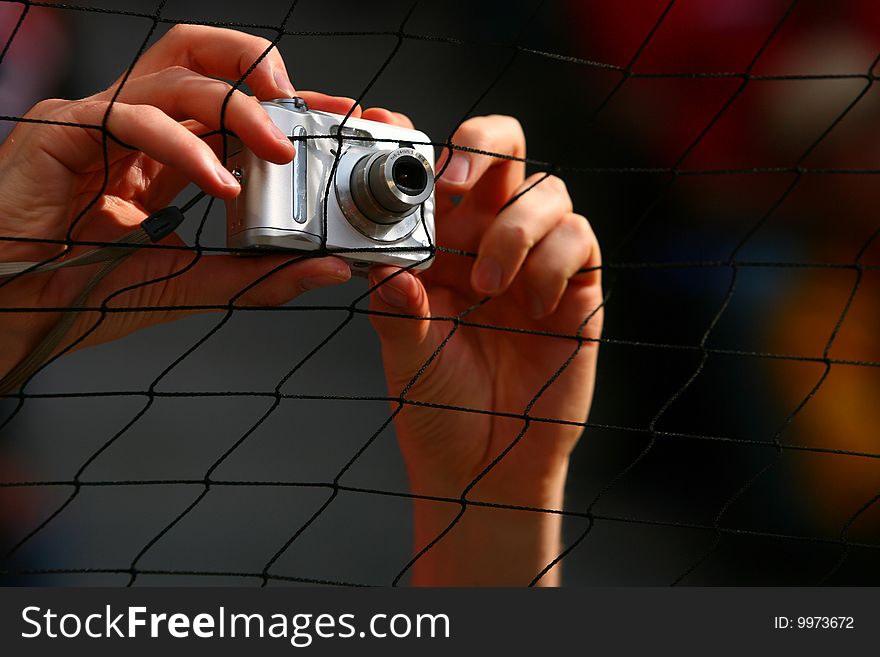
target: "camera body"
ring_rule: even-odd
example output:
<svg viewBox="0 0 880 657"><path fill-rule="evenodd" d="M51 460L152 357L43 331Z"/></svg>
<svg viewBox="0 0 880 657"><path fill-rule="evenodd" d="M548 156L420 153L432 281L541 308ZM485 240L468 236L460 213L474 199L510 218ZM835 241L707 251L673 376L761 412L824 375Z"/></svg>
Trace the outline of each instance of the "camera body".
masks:
<svg viewBox="0 0 880 657"><path fill-rule="evenodd" d="M227 202L227 245L232 248L311 251L323 248L348 261L354 271L366 269L374 262L421 270L430 266L434 242L434 152L425 133L376 122L342 116L309 109L303 99L293 98L261 103L273 121L296 144L296 156L291 164L277 165L258 158L238 141L232 139L228 165L243 187L239 197Z"/></svg>

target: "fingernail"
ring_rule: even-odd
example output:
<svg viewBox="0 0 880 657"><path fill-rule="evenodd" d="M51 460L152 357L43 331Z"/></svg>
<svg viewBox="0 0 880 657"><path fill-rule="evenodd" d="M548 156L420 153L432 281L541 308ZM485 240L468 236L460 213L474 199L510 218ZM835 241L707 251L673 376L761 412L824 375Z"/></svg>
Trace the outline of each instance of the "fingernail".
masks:
<svg viewBox="0 0 880 657"><path fill-rule="evenodd" d="M475 268L474 279L476 287L482 291L491 294L496 292L500 289L503 273L500 264L489 257L479 259Z"/></svg>
<svg viewBox="0 0 880 657"><path fill-rule="evenodd" d="M541 297L534 293L530 293L528 299L529 309L528 307L529 314L532 319L541 319L545 314L544 305Z"/></svg>
<svg viewBox="0 0 880 657"><path fill-rule="evenodd" d="M311 277L307 277L300 280L299 285L302 291L308 291L320 288L330 287L347 281L347 279L339 276L325 274Z"/></svg>
<svg viewBox="0 0 880 657"><path fill-rule="evenodd" d="M390 282L379 283L377 290L379 296L383 302L390 306L397 308L406 308L409 304L409 298L406 292L396 287Z"/></svg>
<svg viewBox="0 0 880 657"><path fill-rule="evenodd" d="M219 162L215 163L215 170L218 178L223 185L230 187L239 187L239 183L229 170Z"/></svg>
<svg viewBox="0 0 880 657"><path fill-rule="evenodd" d="M294 87L290 81L287 74L284 70L279 68L274 71L273 75L277 88L283 93L283 97L291 98L291 97L295 96L296 92Z"/></svg>
<svg viewBox="0 0 880 657"><path fill-rule="evenodd" d="M449 183L456 184L462 184L467 181L470 171L470 156L456 151L452 156L450 161L442 177Z"/></svg>

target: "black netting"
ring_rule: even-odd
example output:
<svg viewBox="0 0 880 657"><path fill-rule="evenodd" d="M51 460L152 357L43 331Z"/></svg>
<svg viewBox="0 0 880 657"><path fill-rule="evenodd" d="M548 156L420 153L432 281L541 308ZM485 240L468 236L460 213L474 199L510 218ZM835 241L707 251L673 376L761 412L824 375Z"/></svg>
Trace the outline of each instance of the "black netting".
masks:
<svg viewBox="0 0 880 657"><path fill-rule="evenodd" d="M104 53L129 72L167 27L181 23L223 26L261 34L282 50L293 72L326 66L318 84L349 67L347 92L364 105L400 101L421 129L419 107L431 102L433 146L523 161L535 172L563 177L602 243L606 329L599 339L585 333L600 308L594 308L575 331L562 333L480 320L489 297L451 314L432 316L449 334L396 397L363 368L380 367L368 324L370 287L358 282L277 308L241 305L243 295L292 264L339 251L298 252L221 304L122 306L119 297L183 276L205 258L234 251L211 237L220 202L188 193L186 245L149 244L132 248L191 253L189 264L73 309L90 320L21 390L3 396L4 577L8 583L165 583L203 580L395 585L473 509L564 517L564 550L531 580L534 585L561 560L570 583L869 583L877 581L878 517L877 378L877 281L876 158L858 149L870 143L870 126L880 35L856 10L793 2L745 4L737 54L698 62L682 41L706 42L713 2L646 2L627 10L610 3L486 3L468 11L457 3L387 3L371 9L303 2L265 4L249 22L247 8L170 1L87 6L33 2L2 2L14 12L0 57L2 72L34 14L57 16L74 31L116 25L137 47L133 58ZM567 346L523 408L505 411L441 402L409 394L459 332L526 335ZM503 448L452 497L409 493L392 443L393 420L407 407L505 418L519 424ZM477 485L537 427L549 424L583 425L585 432L571 465L565 508L535 508L471 495ZM580 353L601 344L595 406L586 423L544 416L535 408ZM524 117L530 155L524 159L457 145L451 137L467 118L492 111ZM215 310L176 329L68 355L114 314L181 313ZM107 191L110 105L101 125L63 124L101 138L105 161L105 181L62 239L0 235L0 242L99 247L111 242L76 240L77 228ZM409 504L414 498L450 507L449 524L408 556ZM439 243L424 252L469 267L477 254ZM64 312L17 298L0 307L2 315ZM865 47L851 58L835 57L850 32L862 34ZM431 79L436 93L426 99L412 69ZM37 122L16 109L3 122ZM309 442L290 453L286 435ZM803 61L785 59L803 40ZM233 87L245 86L259 59ZM0 292L24 281L0 281Z"/></svg>

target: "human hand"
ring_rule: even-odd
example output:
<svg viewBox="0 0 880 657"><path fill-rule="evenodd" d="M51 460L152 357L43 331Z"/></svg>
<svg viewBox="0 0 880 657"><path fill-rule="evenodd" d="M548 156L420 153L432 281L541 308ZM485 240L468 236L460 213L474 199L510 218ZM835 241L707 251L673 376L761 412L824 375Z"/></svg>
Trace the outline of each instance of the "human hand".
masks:
<svg viewBox="0 0 880 657"><path fill-rule="evenodd" d="M230 30L196 26L176 26L140 58L111 108L111 102L122 81L89 98L75 101L46 100L32 109L0 148L0 237L110 243L132 229L152 213L166 207L190 181L218 199L233 199L241 189L217 157L223 145L219 133L204 140L197 136L220 130L221 108L232 88L217 77L237 80L272 46L266 39ZM267 306L280 305L307 289L343 282L351 276L348 266L338 258L199 256L188 250L140 249L98 284L85 305L98 306L112 295L112 307L224 306L228 304ZM295 95L279 51L273 48L246 79L257 98L235 91L229 99L224 124L258 155L278 164L290 163L296 150L288 138L277 129L257 101ZM0 307L67 307L86 286L96 266L29 275L0 286ZM0 330L0 374L8 371L30 352L59 318L54 312L5 314ZM145 326L182 317L191 311L109 313L79 347L113 340ZM0 261L43 261L64 252L62 246L0 240ZM300 91L313 107L332 112L347 113L354 101ZM73 340L94 326L99 315L81 312L69 335ZM108 132L134 150L108 138L106 167L100 127L105 120ZM93 247L74 247L65 254L74 256ZM181 239L171 235L163 244L182 245ZM120 290L155 280L159 281L115 295Z"/></svg>
<svg viewBox="0 0 880 657"><path fill-rule="evenodd" d="M462 492L516 441L515 445L468 492L468 499L528 507L560 509L569 456L583 429L579 426L532 421L524 435L524 416L583 423L589 410L596 369L597 343L543 335L599 337L602 323L599 247L587 219L574 213L565 184L555 176L524 176L525 139L518 122L507 116L474 117L462 125L452 141L455 145L514 158L506 159L457 150L437 185L437 245L479 254L473 266L461 255L440 252L431 268L416 275L387 266L372 269L371 311L415 317L456 317L488 296L491 300L461 317L468 324L373 315L372 320L381 340L386 376L392 397L401 394L453 330L453 335L406 394L406 399L426 403L432 407L405 404L394 420L414 494L458 499ZM470 507L449 534L415 563L412 582L430 584L528 584L559 552L560 516L533 512ZM459 505L415 500L416 550L421 549L449 525L459 511ZM384 119L410 128L407 118L389 114ZM515 416L447 410L442 407L463 408ZM554 583L559 575L551 572L541 583ZM528 332L496 330L489 327L521 328ZM384 118L367 110L375 121Z"/></svg>

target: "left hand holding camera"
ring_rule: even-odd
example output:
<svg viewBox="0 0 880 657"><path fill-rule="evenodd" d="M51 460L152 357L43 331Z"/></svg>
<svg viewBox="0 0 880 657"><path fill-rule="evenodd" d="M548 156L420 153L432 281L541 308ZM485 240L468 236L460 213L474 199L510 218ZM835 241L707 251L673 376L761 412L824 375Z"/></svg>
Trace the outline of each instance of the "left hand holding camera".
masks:
<svg viewBox="0 0 880 657"><path fill-rule="evenodd" d="M212 196L227 200L241 192L238 183L217 159L223 141L219 136L203 140L197 136L220 128L221 107L231 87L217 78L239 79L271 44L267 40L235 31L199 26L176 26L139 60L108 115L107 111L120 83L81 101L50 100L39 103L0 147L0 235L64 241L72 222L100 192L106 180L101 130L103 120L113 136L138 150L131 150L108 138L106 188L98 201L73 228L74 241L110 242L125 234L153 212L166 207L191 180ZM292 258L288 257L242 258L223 256L197 258L190 250L150 250L136 253L98 284L87 305L98 306L103 300L126 287L183 271L181 275L116 296L111 303L117 306L191 306L227 304L242 290ZM288 265L234 300L239 305L279 305L307 289L345 282L351 271L341 259L308 258ZM0 288L0 306L66 307L87 284L95 266L30 275ZM279 164L291 161L295 151L290 141L276 130L257 100L236 90L227 106L225 126L263 157ZM55 313L11 314L2 323L0 373L7 372L29 352L57 320ZM82 346L113 340L145 326L182 317L185 311L110 313ZM259 99L293 96L294 92L279 52L273 48L246 80ZM1 261L40 261L61 253L60 245L0 241ZM301 92L316 108L343 113L351 107L351 100ZM99 315L81 312L70 336L79 335L93 325ZM183 244L172 235L164 244ZM69 123L92 125L92 129L72 127ZM75 254L93 247L79 247L70 252Z"/></svg>
<svg viewBox="0 0 880 657"><path fill-rule="evenodd" d="M371 310L414 317L454 318L488 297L489 301L461 317L471 326L444 320L419 320L378 315L371 317L381 339L386 375L392 395L400 394L454 329L454 334L405 397L435 405L513 414L509 417L406 404L395 420L414 494L458 499L465 487L516 439L525 424L521 418L534 397L538 400L528 411L531 417L584 422L591 403L597 356L597 342L584 341L573 360L546 390L541 390L578 347L575 340L542 336L540 332L571 336L579 334L587 338L598 338L602 324L599 246L587 220L574 212L566 186L559 178L524 175L525 138L517 120L504 116L486 116L465 121L452 140L455 145L516 158L503 159L458 150L437 182L437 245L479 254L475 260L441 251L430 269L415 275L382 265L373 269L370 283L380 286L371 298ZM526 584L558 554L561 519L558 515L470 506L452 531L414 564L413 583L435 585ZM552 509L561 508L568 458L582 431L581 427L533 421L519 441L468 494L470 500ZM458 504L415 500L416 551L436 537L460 511ZM412 127L404 116L367 110L364 117ZM530 330L535 334L476 327L472 324ZM540 583L555 584L559 574L551 571Z"/></svg>

